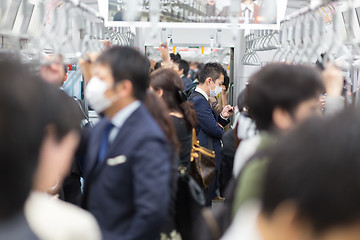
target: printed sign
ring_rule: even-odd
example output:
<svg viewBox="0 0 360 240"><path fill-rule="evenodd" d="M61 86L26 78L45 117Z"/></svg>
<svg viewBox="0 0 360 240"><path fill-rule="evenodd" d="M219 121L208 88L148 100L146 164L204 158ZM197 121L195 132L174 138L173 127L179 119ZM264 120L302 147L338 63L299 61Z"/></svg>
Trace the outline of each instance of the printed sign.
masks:
<svg viewBox="0 0 360 240"><path fill-rule="evenodd" d="M278 5L276 0L241 0L237 1L225 0L158 0L155 4L150 0L108 0L107 19L106 26L127 26L129 22L138 27L149 27L154 21L158 22L160 27L189 27L189 24L194 27L230 27L236 25L240 26L251 25L267 25L269 26L278 24Z"/></svg>

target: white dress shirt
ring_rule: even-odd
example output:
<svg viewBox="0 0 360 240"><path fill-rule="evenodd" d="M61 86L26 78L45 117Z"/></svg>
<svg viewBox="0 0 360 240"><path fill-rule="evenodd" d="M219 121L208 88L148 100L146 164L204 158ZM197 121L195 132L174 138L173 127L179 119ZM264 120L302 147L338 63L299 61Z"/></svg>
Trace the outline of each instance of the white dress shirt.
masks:
<svg viewBox="0 0 360 240"><path fill-rule="evenodd" d="M208 102L209 98L209 97L206 92L201 89L202 88L196 87L195 91L201 94L205 97Z"/></svg>

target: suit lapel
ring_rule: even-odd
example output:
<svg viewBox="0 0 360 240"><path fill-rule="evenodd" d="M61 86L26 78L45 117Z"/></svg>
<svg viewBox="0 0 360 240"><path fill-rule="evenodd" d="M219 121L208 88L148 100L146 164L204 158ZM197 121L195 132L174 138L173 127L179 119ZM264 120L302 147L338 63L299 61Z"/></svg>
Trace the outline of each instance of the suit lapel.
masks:
<svg viewBox="0 0 360 240"><path fill-rule="evenodd" d="M95 167L94 174L98 174L101 169L104 168L107 164L107 160L111 157L116 157L111 155L118 155L125 151L123 150L124 144L121 144L122 140L123 142L127 135L128 136L129 132L133 131L132 127L131 129L131 124L135 122L138 118L136 116L142 107L141 105L124 123L122 127L120 129L112 144L109 147L105 155L105 158L103 162ZM100 143L98 148L97 155L100 147ZM98 157L96 157L97 163L98 161Z"/></svg>

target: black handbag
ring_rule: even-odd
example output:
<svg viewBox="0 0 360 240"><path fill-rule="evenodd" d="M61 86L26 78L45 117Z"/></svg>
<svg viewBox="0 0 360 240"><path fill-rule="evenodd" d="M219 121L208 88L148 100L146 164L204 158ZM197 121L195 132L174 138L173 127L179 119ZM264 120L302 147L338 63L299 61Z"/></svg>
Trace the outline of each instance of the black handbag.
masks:
<svg viewBox="0 0 360 240"><path fill-rule="evenodd" d="M176 212L175 217L176 229L180 234L183 240L192 240L197 238L193 238L195 229L196 223L200 221L202 208L204 207L205 203L205 197L203 191L191 176L187 174L186 170L179 171L180 175L178 179L178 187L176 201Z"/></svg>
<svg viewBox="0 0 360 240"><path fill-rule="evenodd" d="M215 152L204 147L200 146L198 139L197 141L196 132L193 128L193 140L191 153L190 174L199 185L199 186L203 188L207 188L211 183L215 175L216 167Z"/></svg>

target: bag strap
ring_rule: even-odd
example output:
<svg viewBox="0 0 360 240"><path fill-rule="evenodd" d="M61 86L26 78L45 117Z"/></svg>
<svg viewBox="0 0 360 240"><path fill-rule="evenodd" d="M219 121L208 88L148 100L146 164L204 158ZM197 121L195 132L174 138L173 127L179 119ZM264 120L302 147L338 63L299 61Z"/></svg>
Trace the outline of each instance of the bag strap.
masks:
<svg viewBox="0 0 360 240"><path fill-rule="evenodd" d="M84 118L87 122L88 123L89 123L92 128L93 126L92 122L91 122L89 117L88 116L85 112L83 108L80 100L75 96L73 98L78 105L81 111Z"/></svg>
<svg viewBox="0 0 360 240"><path fill-rule="evenodd" d="M189 97L189 100L192 100L195 96L199 96L204 97L201 93L194 91L193 91Z"/></svg>
<svg viewBox="0 0 360 240"><path fill-rule="evenodd" d="M235 149L236 149L238 148L242 140L243 139L239 139L238 134L239 126L239 122L237 122L235 128L234 133Z"/></svg>
<svg viewBox="0 0 360 240"><path fill-rule="evenodd" d="M193 128L192 131L192 136L193 134L192 139L192 145L193 147L198 144L198 142L195 128Z"/></svg>

